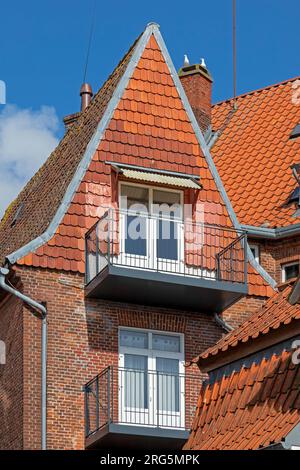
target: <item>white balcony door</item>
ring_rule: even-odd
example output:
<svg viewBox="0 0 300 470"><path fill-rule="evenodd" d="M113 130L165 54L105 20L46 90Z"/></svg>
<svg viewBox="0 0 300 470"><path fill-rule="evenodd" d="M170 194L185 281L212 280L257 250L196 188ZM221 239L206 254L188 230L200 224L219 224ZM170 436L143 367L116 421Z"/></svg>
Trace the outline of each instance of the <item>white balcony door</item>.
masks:
<svg viewBox="0 0 300 470"><path fill-rule="evenodd" d="M120 254L117 262L128 267L173 272L180 271L184 257L184 244L182 214L182 192L141 186L137 184L122 184L120 186L120 205L121 209L120 220Z"/></svg>
<svg viewBox="0 0 300 470"><path fill-rule="evenodd" d="M119 373L118 377L119 385L119 422L128 424L177 428L184 428L185 420L185 397L183 335L162 332L146 331L135 329L120 329L120 336Z"/></svg>

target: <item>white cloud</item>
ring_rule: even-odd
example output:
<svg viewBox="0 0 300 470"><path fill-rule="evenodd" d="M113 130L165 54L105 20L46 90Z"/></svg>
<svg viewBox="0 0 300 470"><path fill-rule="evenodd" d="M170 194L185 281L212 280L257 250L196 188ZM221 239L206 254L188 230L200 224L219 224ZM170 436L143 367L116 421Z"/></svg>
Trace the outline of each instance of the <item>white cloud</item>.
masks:
<svg viewBox="0 0 300 470"><path fill-rule="evenodd" d="M13 105L7 105L0 114L0 220L8 204L16 197L24 185L38 169L58 143L57 133L59 128L59 122L54 108L46 106L42 106L40 110L34 111L30 109L21 109Z"/></svg>

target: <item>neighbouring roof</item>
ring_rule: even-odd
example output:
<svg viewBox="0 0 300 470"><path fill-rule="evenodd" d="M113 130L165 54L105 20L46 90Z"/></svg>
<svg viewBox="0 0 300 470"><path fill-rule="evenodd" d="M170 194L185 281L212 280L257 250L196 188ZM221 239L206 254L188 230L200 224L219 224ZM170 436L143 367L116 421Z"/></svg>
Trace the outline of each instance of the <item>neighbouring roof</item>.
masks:
<svg viewBox="0 0 300 470"><path fill-rule="evenodd" d="M212 117L214 131L219 131L220 135L211 149L212 154L221 178L239 221L243 225L264 226L272 228L299 223L300 217L293 217L296 211L295 204L286 205L287 200L297 185L296 181L292 174L290 165L300 162L300 138L291 138L291 134L300 121L300 101L299 97L300 77L239 96L237 100L237 111L233 110L233 100L224 101L213 106Z"/></svg>
<svg viewBox="0 0 300 470"><path fill-rule="evenodd" d="M227 375L223 375L214 382L203 387L198 401L196 414L189 439L184 450L203 450L207 449L216 450L243 450L264 448L272 444L281 443L300 421L300 368L291 361L292 352L284 350L279 353L273 353L271 357L265 356L259 361L253 361L250 366L243 366L238 370L234 370Z"/></svg>
<svg viewBox="0 0 300 470"><path fill-rule="evenodd" d="M88 145L96 129L119 82L125 71L134 50L138 38L97 93L89 106L79 116L77 122L73 123L63 138L44 164L24 188L14 202L8 208L0 224L0 263L2 264L6 256L44 233L48 227L60 205L70 183ZM16 224L12 226L12 220L22 204L22 215Z"/></svg>
<svg viewBox="0 0 300 470"><path fill-rule="evenodd" d="M300 307L298 304L292 305L287 301L293 289L294 283L293 281L281 291L272 296L263 306L260 310L249 317L242 325L225 336L213 346L202 353L198 359L204 360L212 356L226 352L230 349L236 348L246 343L251 339L256 339L278 328L283 325L287 325L294 320L300 320Z"/></svg>
<svg viewBox="0 0 300 470"><path fill-rule="evenodd" d="M294 353L293 342L295 338L299 339L300 304L290 305L289 298L295 286L291 283L283 287L282 291L277 293L255 314L238 328L224 337L214 347L210 348L197 358L202 369L213 354L216 367L209 374L209 378L200 391L196 413L190 436L185 448L190 449L246 450L263 448L273 444L281 443L300 422L300 367L291 359ZM223 354L230 348L235 348L236 354L222 364ZM270 336L274 330L278 330L277 342ZM265 338L264 348L257 339L263 334ZM294 325L287 335L284 327L289 324ZM255 346L250 354L248 347L251 342Z"/></svg>

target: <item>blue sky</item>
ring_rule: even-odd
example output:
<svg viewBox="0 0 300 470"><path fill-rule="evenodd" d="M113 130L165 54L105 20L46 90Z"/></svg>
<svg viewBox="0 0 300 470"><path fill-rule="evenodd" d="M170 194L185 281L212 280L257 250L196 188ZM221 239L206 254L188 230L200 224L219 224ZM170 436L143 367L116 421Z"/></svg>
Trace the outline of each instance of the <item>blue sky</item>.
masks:
<svg viewBox="0 0 300 470"><path fill-rule="evenodd" d="M1 3L0 49L1 53L0 76L7 84L8 101L22 107L38 108L42 105L54 106L59 117L78 109L78 92L82 79L93 0L11 0ZM180 0L149 1L123 0L105 1L97 0L95 34L91 52L88 78L95 90L99 87L149 20L158 22L176 67L181 65L184 52L188 54L191 61L198 61L203 55L214 78L214 102L232 95L231 32L231 0ZM289 78L300 74L299 53L298 55L300 4L299 0L237 0L238 72L238 93L244 92Z"/></svg>
<svg viewBox="0 0 300 470"><path fill-rule="evenodd" d="M82 80L93 4L94 0L12 0L1 3L0 54L0 79L6 81L8 109L0 105L0 161L19 182L12 193L7 196L5 204L31 175L45 158L63 132L62 117L79 109L79 90ZM160 0L122 0L106 1L96 0L96 21L88 72L88 80L96 91L149 21L156 21L161 25L161 31L176 67L180 67L186 52L192 62L197 62L203 56L214 78L213 95L214 102L230 97L232 93L232 47L231 0ZM299 56L298 52L300 7L300 0L237 0L237 46L238 94L300 75ZM46 144L42 150L36 147L34 165L30 165L25 175L20 173L20 161L16 161L16 150L11 157L3 154L3 140L6 136L7 114L10 120L10 135L13 134L12 117L15 113L19 118L26 109L26 125L22 127L25 142L25 130L32 128L29 113L33 113L34 126L46 136ZM5 148L11 148L11 141L5 141ZM31 145L25 157L30 160ZM46 126L40 130L39 118ZM21 153L21 162L26 163ZM1 192L1 178L0 174L0 196ZM42 146L42 139L37 139Z"/></svg>

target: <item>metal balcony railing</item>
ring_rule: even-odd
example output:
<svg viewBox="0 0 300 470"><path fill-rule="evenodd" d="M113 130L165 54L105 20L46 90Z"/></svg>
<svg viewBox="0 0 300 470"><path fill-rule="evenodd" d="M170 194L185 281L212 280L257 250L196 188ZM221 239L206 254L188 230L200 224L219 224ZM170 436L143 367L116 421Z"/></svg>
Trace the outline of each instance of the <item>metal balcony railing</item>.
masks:
<svg viewBox="0 0 300 470"><path fill-rule="evenodd" d="M97 276L103 269L109 265L195 277L211 280L245 284L247 280L246 232L240 230L211 224L186 221L173 217L152 216L145 214L119 210L109 210L101 218L89 231L86 236L86 280L87 284Z"/></svg>
<svg viewBox="0 0 300 470"><path fill-rule="evenodd" d="M126 369L110 366L105 369L98 375L84 386L85 398L85 436L89 436L110 423L171 429L190 430L194 416L201 383L199 375L175 374L153 371Z"/></svg>

